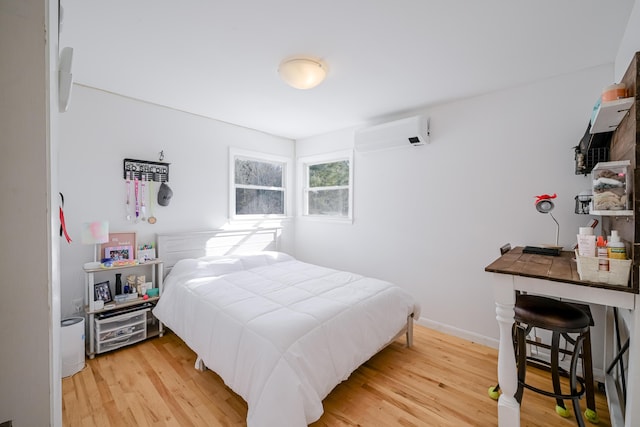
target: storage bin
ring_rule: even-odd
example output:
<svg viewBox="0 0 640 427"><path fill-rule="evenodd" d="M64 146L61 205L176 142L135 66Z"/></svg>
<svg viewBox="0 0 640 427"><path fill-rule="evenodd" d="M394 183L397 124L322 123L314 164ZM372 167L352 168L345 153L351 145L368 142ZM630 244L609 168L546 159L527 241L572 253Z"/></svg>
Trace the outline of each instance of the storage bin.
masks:
<svg viewBox="0 0 640 427"><path fill-rule="evenodd" d="M95 319L95 344L98 353L114 349L140 341L144 340L147 335L147 313L151 309L147 308L145 309L136 311L109 318L99 320Z"/></svg>
<svg viewBox="0 0 640 427"><path fill-rule="evenodd" d="M600 162L593 168L592 175L592 180L593 184L592 191L592 202L591 211L618 211L629 210L629 194L631 194L631 182L629 174L630 161L627 160L623 161Z"/></svg>
<svg viewBox="0 0 640 427"><path fill-rule="evenodd" d="M116 339L112 341L103 342L98 344L98 352L104 352L112 350L144 340L146 338L145 331L141 331L137 333L132 335L126 335L122 337Z"/></svg>
<svg viewBox="0 0 640 427"><path fill-rule="evenodd" d="M580 256L576 249L575 254L576 254L577 268L580 279L586 281L616 285L628 286L629 278L632 262L632 260L625 260L609 258L609 271L599 270L599 257L593 257Z"/></svg>

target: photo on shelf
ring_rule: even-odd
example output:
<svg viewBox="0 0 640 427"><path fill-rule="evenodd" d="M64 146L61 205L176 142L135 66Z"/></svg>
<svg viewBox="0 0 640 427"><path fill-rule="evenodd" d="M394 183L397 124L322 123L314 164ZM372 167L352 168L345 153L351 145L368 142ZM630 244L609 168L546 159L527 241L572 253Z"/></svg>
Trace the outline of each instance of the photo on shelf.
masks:
<svg viewBox="0 0 640 427"><path fill-rule="evenodd" d="M105 282L96 283L94 286L94 301L103 301L105 304L110 302L113 300L110 288L110 281L103 281Z"/></svg>
<svg viewBox="0 0 640 427"><path fill-rule="evenodd" d="M101 252L104 258L111 258L115 260L132 260L136 259L136 232L130 232L128 233L109 233L109 238L108 242L101 244Z"/></svg>
<svg viewBox="0 0 640 427"><path fill-rule="evenodd" d="M133 255L134 253L133 246L114 246L110 247L106 247L104 250L104 257L109 258L114 261L127 260L131 260L135 259Z"/></svg>

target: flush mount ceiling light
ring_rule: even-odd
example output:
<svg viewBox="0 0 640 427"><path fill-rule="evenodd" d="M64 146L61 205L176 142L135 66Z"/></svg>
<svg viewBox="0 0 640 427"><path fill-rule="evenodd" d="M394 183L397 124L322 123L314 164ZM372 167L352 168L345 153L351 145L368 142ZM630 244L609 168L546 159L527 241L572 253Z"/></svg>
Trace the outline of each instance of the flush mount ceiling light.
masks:
<svg viewBox="0 0 640 427"><path fill-rule="evenodd" d="M327 72L326 66L319 61L306 58L285 59L280 65L278 71L282 79L291 86L297 89L310 89L320 84L325 79Z"/></svg>

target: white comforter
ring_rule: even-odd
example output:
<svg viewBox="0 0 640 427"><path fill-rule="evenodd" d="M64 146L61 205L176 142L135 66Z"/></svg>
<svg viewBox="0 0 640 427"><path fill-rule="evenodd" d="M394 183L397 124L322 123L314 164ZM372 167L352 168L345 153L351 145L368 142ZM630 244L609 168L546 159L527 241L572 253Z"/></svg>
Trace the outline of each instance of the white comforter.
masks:
<svg viewBox="0 0 640 427"><path fill-rule="evenodd" d="M252 427L300 427L315 421L323 414L322 401L332 389L397 335L412 312L418 318L419 308L411 297L399 287L383 281L301 262L283 253L265 252L253 255L181 260L166 278L163 294L153 313L186 342L188 346L238 394L248 403L247 426Z"/></svg>

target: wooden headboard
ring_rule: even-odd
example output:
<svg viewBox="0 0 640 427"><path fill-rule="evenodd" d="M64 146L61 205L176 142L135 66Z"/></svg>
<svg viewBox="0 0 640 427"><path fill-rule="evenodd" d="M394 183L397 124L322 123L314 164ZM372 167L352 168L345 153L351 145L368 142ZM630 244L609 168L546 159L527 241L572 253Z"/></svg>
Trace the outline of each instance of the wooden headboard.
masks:
<svg viewBox="0 0 640 427"><path fill-rule="evenodd" d="M164 269L166 275L177 261L187 258L197 258L205 256L219 256L269 250L277 250L277 242L280 232L280 228L265 228L263 229L239 230L218 230L191 232L183 232L163 234L157 234L157 243L158 257L164 261Z"/></svg>

